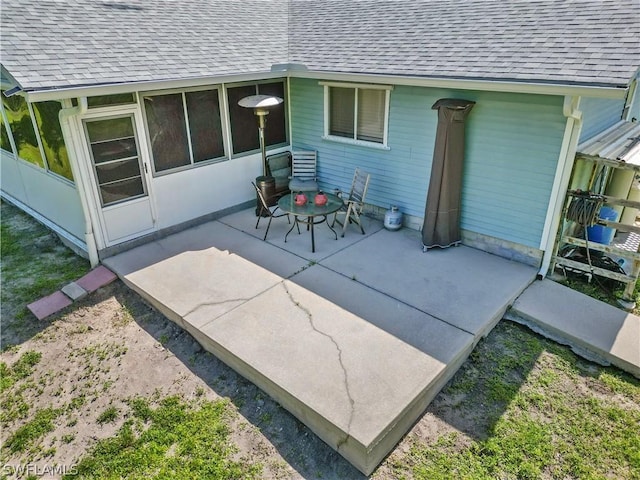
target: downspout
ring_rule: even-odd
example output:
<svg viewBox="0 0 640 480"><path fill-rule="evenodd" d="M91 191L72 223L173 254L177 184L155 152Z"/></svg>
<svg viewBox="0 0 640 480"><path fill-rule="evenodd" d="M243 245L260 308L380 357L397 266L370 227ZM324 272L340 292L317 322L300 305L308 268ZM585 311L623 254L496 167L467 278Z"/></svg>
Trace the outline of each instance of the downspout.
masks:
<svg viewBox="0 0 640 480"><path fill-rule="evenodd" d="M98 249L96 244L93 226L91 219L91 211L86 188L83 180L74 142L73 131L69 118L87 112L87 101L86 97L80 97L78 106L74 107L62 108L59 113L59 120L65 140L69 144L75 147L68 149L68 154L71 168L80 199L85 221L85 240L87 247L87 251L91 267L96 267L99 263Z"/></svg>
<svg viewBox="0 0 640 480"><path fill-rule="evenodd" d="M563 106L563 115L567 118L565 130L549 204L540 245L540 249L544 251L541 266L536 278L543 279L547 274L553 257L556 238L559 227L566 194L575 160L576 150L582 127L582 113L579 109L581 96L565 96Z"/></svg>

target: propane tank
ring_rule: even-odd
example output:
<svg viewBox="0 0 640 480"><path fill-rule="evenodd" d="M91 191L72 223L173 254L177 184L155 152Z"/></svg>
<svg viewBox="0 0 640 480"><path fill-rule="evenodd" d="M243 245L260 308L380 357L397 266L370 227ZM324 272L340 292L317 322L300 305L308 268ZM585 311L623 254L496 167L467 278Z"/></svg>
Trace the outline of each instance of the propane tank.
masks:
<svg viewBox="0 0 640 480"><path fill-rule="evenodd" d="M389 230L393 231L398 230L402 227L402 214L399 210L397 206L392 205L390 209L386 211L384 219L384 227Z"/></svg>

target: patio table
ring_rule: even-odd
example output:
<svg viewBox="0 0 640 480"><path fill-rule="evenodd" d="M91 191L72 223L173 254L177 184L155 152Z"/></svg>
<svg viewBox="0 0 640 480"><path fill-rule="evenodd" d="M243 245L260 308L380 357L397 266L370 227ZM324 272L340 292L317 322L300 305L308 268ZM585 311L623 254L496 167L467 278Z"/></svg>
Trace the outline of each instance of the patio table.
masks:
<svg viewBox="0 0 640 480"><path fill-rule="evenodd" d="M289 194L284 196L278 200L278 206L281 210L294 216L294 221L291 227L285 236L285 244L289 235L295 226L301 223L307 226L311 233L312 252L315 252L315 248L314 225L320 224L324 222L333 233L337 241L337 234L328 222L327 216L336 212L344 206L343 200L335 194L325 193L328 200L325 205L316 205L314 199L316 192L308 192L308 201L303 205L296 205L294 201L295 193Z"/></svg>

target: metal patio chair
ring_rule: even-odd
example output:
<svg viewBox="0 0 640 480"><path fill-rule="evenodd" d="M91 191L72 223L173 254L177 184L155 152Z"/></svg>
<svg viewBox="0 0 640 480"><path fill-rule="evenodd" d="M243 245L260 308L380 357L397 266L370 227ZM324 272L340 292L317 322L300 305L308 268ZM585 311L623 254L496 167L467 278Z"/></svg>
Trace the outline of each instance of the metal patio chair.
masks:
<svg viewBox="0 0 640 480"><path fill-rule="evenodd" d="M336 212L332 226L337 222L343 226L341 237L344 237L348 223L356 223L360 228L363 235L365 234L360 217L364 207L364 203L370 178L370 175L356 167L349 195L345 202L345 206L340 211ZM344 224L337 219L338 215L345 215Z"/></svg>
<svg viewBox="0 0 640 480"><path fill-rule="evenodd" d="M279 207L276 205L272 207L269 207L266 200L263 195L262 192L254 182L251 183L256 191L258 200L259 199L261 212L260 210L258 217L255 227L257 229L260 221L263 217L263 211L265 217L269 217L267 228L262 241L266 241L271 222L274 218L278 218L286 216L289 223L290 223L289 213L283 213L275 214ZM298 226L298 234L300 232Z"/></svg>
<svg viewBox="0 0 640 480"><path fill-rule="evenodd" d="M319 187L317 182L316 173L317 155L316 151L292 151L292 169L291 178L289 184L289 189L293 192L303 192L318 191Z"/></svg>

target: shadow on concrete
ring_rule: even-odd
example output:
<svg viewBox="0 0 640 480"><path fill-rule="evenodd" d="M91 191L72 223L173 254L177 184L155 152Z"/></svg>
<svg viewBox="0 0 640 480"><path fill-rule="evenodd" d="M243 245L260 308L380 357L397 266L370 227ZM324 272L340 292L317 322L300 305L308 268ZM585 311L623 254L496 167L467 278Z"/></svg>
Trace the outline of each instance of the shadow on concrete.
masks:
<svg viewBox="0 0 640 480"><path fill-rule="evenodd" d="M112 288L117 299L131 314L138 325L157 341L163 344L166 350L177 357L192 373L200 378L221 398L228 398L237 409L240 415L257 428L278 451L282 457L303 479L327 479L340 478L357 480L367 478L340 455L316 436L311 430L284 409L264 392L201 347L199 343L187 332L159 313L134 292L126 287L121 281L117 281Z"/></svg>

